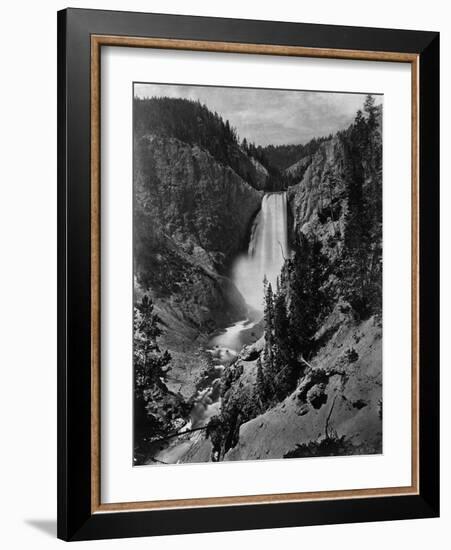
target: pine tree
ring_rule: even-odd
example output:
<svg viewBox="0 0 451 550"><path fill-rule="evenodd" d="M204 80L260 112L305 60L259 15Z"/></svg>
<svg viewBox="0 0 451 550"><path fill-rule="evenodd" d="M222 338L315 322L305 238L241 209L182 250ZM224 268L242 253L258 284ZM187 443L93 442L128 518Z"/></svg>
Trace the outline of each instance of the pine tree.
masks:
<svg viewBox="0 0 451 550"><path fill-rule="evenodd" d="M274 363L275 380L276 382L275 387L278 397L282 398L286 396L292 388L297 376L297 370L295 362L290 354L289 337L289 323L286 303L287 299L285 290L278 279L278 291L274 298L274 355L273 359Z"/></svg>
<svg viewBox="0 0 451 550"><path fill-rule="evenodd" d="M375 100L372 95L368 94L366 97L364 104L364 112L366 113L368 126L370 131L373 130L376 125L376 111Z"/></svg>
<svg viewBox="0 0 451 550"><path fill-rule="evenodd" d="M157 383L166 377L168 370L167 366L171 359L170 355L167 351L161 353L157 340L161 334L160 325L161 321L158 315L154 311L154 307L152 302L146 294L140 303L134 313L134 354L135 376L135 391L140 392L144 388L153 383Z"/></svg>
<svg viewBox="0 0 451 550"><path fill-rule="evenodd" d="M264 337L265 343L263 355L263 373L265 378L268 397L272 397L274 393L274 388L273 384L274 380L274 370L275 366L274 361L274 306L272 286L269 281L265 286L264 324Z"/></svg>
<svg viewBox="0 0 451 550"><path fill-rule="evenodd" d="M357 146L352 140L348 145L348 153L346 165L346 185L347 207L345 217L343 267L343 282L344 296L360 316L365 308L364 289L364 274L365 256L364 252L366 236L366 225L363 190L363 169L359 152L359 134L353 138L357 140Z"/></svg>
<svg viewBox="0 0 451 550"><path fill-rule="evenodd" d="M369 183L366 193L367 197L368 253L366 283L367 305L368 315L372 313L381 314L382 304L382 183L382 137L380 125L381 119L377 117L377 108L374 104L373 96L367 96L364 109L368 116L369 138L368 143L369 147L366 156Z"/></svg>
<svg viewBox="0 0 451 550"><path fill-rule="evenodd" d="M361 160L364 152L367 145L368 135L368 126L362 111L358 109L351 131L351 140L353 145L354 153L357 159Z"/></svg>
<svg viewBox="0 0 451 550"><path fill-rule="evenodd" d="M256 400L260 411L264 411L267 403L268 393L267 383L263 369L261 358L260 355L257 360L257 371L255 392L256 394Z"/></svg>
<svg viewBox="0 0 451 550"><path fill-rule="evenodd" d="M342 272L342 293L358 318L365 318L381 309L382 255L382 161L380 132L377 128L376 109L373 96L367 96L364 108L367 118L358 112L354 123L344 142L345 148L345 180L347 207L345 218L344 245L341 260Z"/></svg>
<svg viewBox="0 0 451 550"><path fill-rule="evenodd" d="M265 300L264 313L265 335L265 341L269 348L272 348L274 333L274 304L272 286L270 282L267 282L265 289Z"/></svg>
<svg viewBox="0 0 451 550"><path fill-rule="evenodd" d="M323 288L324 282L327 276L326 268L327 262L321 250L321 245L319 241L302 236L297 243L295 252L287 264L288 274L288 315L289 321L288 338L290 353L294 361L299 364L301 357L308 358L314 348L314 336L319 326L319 316L327 313L327 302Z"/></svg>
<svg viewBox="0 0 451 550"><path fill-rule="evenodd" d="M289 264L289 329L289 343L291 356L297 361L301 355L308 355L310 328L309 330L310 311L309 313L311 297L308 293L308 279L310 275L308 267L309 261L309 245L306 238L302 238Z"/></svg>
<svg viewBox="0 0 451 550"><path fill-rule="evenodd" d="M145 295L134 311L134 345L133 350L134 372L134 430L135 444L139 446L146 435L164 433L170 424L170 419L165 418L161 410L161 404L157 401L169 397L170 405L178 406L180 401L175 395L170 393L165 383L171 358L168 351L161 352L157 341L161 334L160 319L154 311L154 306L149 297Z"/></svg>

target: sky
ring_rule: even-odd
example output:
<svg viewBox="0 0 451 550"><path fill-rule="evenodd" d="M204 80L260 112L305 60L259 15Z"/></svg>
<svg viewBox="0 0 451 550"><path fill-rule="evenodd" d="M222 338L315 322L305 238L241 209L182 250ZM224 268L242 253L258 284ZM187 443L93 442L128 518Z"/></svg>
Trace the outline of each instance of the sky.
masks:
<svg viewBox="0 0 451 550"><path fill-rule="evenodd" d="M347 127L353 120L358 109L362 108L365 98L365 94L325 92L216 87L164 84L134 83L134 93L136 97L168 97L198 100L212 111L216 111L236 129L240 138L244 138L258 145L304 144L314 137L327 136ZM383 96L375 96L376 104L382 103Z"/></svg>

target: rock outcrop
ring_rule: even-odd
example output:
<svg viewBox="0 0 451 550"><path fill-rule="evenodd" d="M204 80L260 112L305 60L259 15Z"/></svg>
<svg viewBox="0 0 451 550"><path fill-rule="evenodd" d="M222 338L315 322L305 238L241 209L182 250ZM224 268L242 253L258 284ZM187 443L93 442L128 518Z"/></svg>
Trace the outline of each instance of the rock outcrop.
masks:
<svg viewBox="0 0 451 550"><path fill-rule="evenodd" d="M245 316L246 308L242 297L226 274L232 260L247 243L252 220L260 208L261 193L249 185L229 167L219 163L206 151L196 146L191 146L174 138L145 135L135 145L135 161L134 258L137 293L150 290L162 317L169 329L174 326L186 333L190 328L202 333L207 333Z"/></svg>
<svg viewBox="0 0 451 550"><path fill-rule="evenodd" d="M285 170L285 173L294 179L300 181L302 178L307 168L312 160L312 155L308 155L303 157L299 160L290 166Z"/></svg>
<svg viewBox="0 0 451 550"><path fill-rule="evenodd" d="M294 173L301 165L304 170L302 177L298 184L290 187L287 192L287 198L291 211L293 223L291 230L292 234L301 233L308 235L313 235L323 243L325 252L332 256L339 250L340 238L344 231L344 214L346 210L346 202L344 198L344 189L345 183L343 175L344 163L344 152L343 143L339 136L335 137L322 143L314 155L298 162L296 166L292 167Z"/></svg>

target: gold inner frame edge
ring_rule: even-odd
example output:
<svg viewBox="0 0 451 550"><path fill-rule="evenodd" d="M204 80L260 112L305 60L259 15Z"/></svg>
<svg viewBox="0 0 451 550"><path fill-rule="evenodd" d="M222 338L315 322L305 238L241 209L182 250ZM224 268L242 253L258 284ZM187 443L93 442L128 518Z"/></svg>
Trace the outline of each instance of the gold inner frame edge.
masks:
<svg viewBox="0 0 451 550"><path fill-rule="evenodd" d="M91 118L91 288L91 513L103 513L124 511L155 510L279 503L395 496L419 494L419 268L419 55L410 53L351 50L258 44L102 35L91 35L91 89L90 94ZM100 446L100 224L101 179L100 168L101 149L100 136L100 83L101 79L100 52L102 46L128 47L269 55L409 63L411 67L411 122L412 128L411 153L412 263L411 267L412 297L412 420L411 424L412 436L412 477L410 486L292 493L162 500L133 502L101 503Z"/></svg>

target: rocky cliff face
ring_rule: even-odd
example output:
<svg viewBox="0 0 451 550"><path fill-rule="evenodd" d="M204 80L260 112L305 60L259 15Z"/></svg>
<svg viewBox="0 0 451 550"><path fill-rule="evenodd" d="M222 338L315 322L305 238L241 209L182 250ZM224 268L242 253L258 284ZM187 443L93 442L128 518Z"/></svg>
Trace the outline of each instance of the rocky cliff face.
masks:
<svg viewBox="0 0 451 550"><path fill-rule="evenodd" d="M145 135L135 145L135 163L134 256L136 285L139 291L151 291L162 314L171 326L178 322L201 332L208 332L223 324L242 318L246 311L243 299L226 275L231 261L247 243L252 220L260 207L261 193L249 185L229 167L219 163L207 152L197 146L191 146L176 139Z"/></svg>
<svg viewBox="0 0 451 550"><path fill-rule="evenodd" d="M292 216L291 234L303 233L320 240L323 245L323 250L333 259L337 256L343 241L345 225L345 218L348 207L346 186L357 175L349 169L350 164L358 162L362 181L363 195L369 197L371 201L381 200L382 195L379 187L383 178L377 176L377 164L382 162L382 111L376 107L374 126L367 130L367 135L358 137L354 136L352 127L320 142L315 153L302 158L286 170L290 177L299 179L297 183L287 189L287 198ZM354 151L349 150L354 146Z"/></svg>
<svg viewBox="0 0 451 550"><path fill-rule="evenodd" d="M304 174L306 170L310 164L312 160L312 155L308 155L303 157L299 160L290 166L285 170L285 173L290 176L297 181L301 181Z"/></svg>
<svg viewBox="0 0 451 550"><path fill-rule="evenodd" d="M343 175L345 156L343 141L337 136L322 143L318 150L313 156L302 159L294 166L289 169L294 173L302 172L302 177L297 185L289 187L287 194L287 199L292 215L293 225L291 229L292 233L303 233L307 235L313 235L323 243L324 251L333 256L339 250L340 238L344 232L344 215L346 208L346 202L344 196L344 179Z"/></svg>
<svg viewBox="0 0 451 550"><path fill-rule="evenodd" d="M259 161L252 157L248 157L253 166L255 170L255 175L254 180L256 183L255 187L261 190L265 189L269 176L268 170L262 165Z"/></svg>

